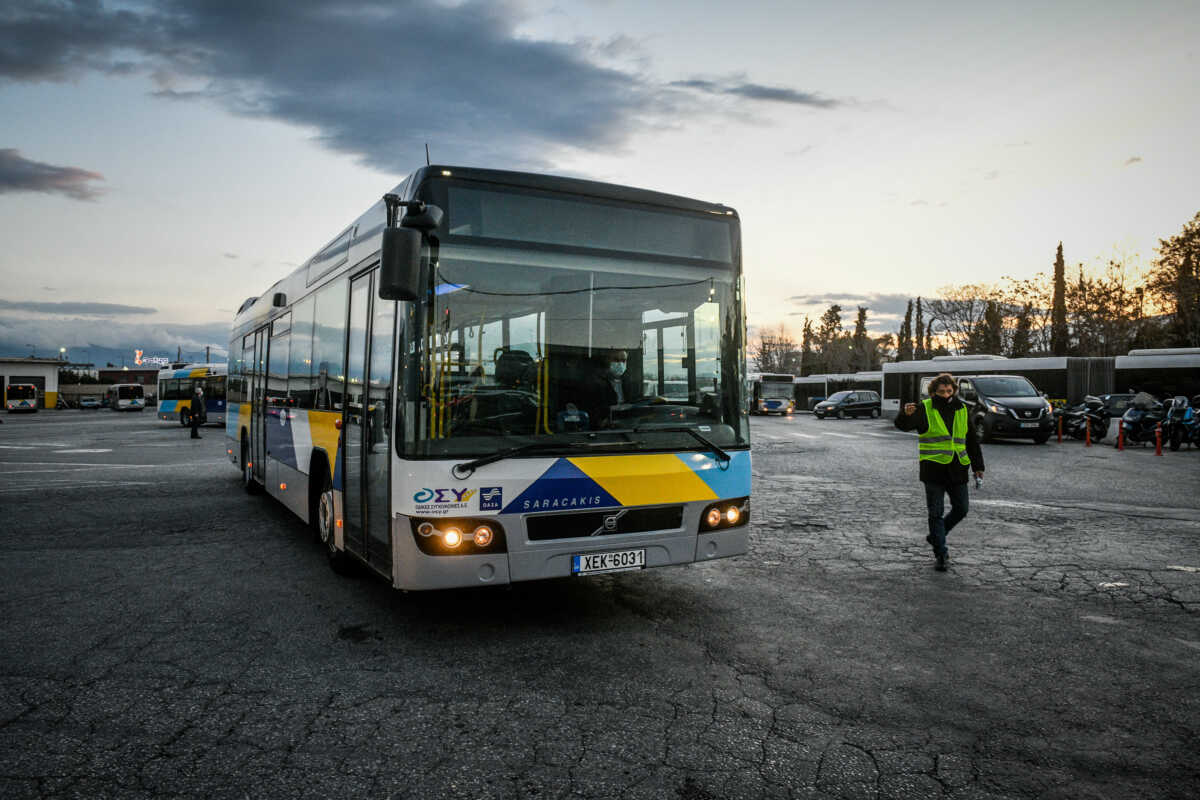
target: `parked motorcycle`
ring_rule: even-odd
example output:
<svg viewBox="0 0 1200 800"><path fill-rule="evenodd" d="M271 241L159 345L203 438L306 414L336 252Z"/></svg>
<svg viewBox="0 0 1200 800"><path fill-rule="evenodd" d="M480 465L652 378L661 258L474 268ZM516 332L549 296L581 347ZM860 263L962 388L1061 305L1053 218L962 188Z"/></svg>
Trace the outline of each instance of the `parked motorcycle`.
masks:
<svg viewBox="0 0 1200 800"><path fill-rule="evenodd" d="M1163 422L1163 436L1169 442L1169 446L1172 451L1178 451L1183 443L1200 445L1200 414L1197 409L1200 405L1200 394L1192 399L1191 405L1186 396L1176 396L1171 403L1166 412L1166 416Z"/></svg>
<svg viewBox="0 0 1200 800"><path fill-rule="evenodd" d="M1141 443L1155 443L1157 427L1166 417L1164 405L1148 393L1139 392L1134 397L1122 418L1124 440L1126 444Z"/></svg>
<svg viewBox="0 0 1200 800"><path fill-rule="evenodd" d="M1088 394L1082 403L1067 408L1055 410L1055 424L1058 425L1061 418L1062 431L1075 439L1086 439L1088 428L1091 428L1091 441L1101 441L1107 434L1111 418L1102 399Z"/></svg>

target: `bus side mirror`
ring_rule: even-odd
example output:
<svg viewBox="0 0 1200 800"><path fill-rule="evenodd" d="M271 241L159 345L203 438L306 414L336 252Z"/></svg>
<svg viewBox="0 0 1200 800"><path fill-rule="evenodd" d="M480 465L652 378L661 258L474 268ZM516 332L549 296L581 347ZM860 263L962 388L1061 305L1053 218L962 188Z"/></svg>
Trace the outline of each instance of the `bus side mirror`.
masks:
<svg viewBox="0 0 1200 800"><path fill-rule="evenodd" d="M417 300L420 294L421 252L423 237L422 232L414 228L398 227L394 228L388 227L382 231L381 262L379 281L379 295L380 299L410 301Z"/></svg>
<svg viewBox="0 0 1200 800"><path fill-rule="evenodd" d="M421 296L421 249L426 236L441 223L443 212L439 207L415 200L404 202L396 194L384 194L386 219L381 246L381 264L379 280L379 296L386 300L414 301ZM399 212L403 209L405 213L401 219Z"/></svg>

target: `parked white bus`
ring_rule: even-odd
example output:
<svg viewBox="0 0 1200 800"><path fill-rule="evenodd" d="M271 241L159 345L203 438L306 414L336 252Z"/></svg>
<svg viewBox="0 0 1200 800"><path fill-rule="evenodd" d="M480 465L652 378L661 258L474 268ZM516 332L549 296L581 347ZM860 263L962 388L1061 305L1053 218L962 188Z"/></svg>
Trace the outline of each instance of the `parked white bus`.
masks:
<svg viewBox="0 0 1200 800"><path fill-rule="evenodd" d="M144 393L144 387L140 384L115 384L107 389L105 395L105 404L113 411L143 411L147 405Z"/></svg>
<svg viewBox="0 0 1200 800"><path fill-rule="evenodd" d="M15 412L37 412L39 404L39 393L36 385L30 384L14 383L7 386L5 399L6 411L10 413Z"/></svg>
<svg viewBox="0 0 1200 800"><path fill-rule="evenodd" d="M229 361L228 453L249 492L264 489L314 528L336 570L354 558L402 590L497 584L706 561L746 552L750 486L749 428L745 396L745 335L739 218L731 208L659 193L574 179L487 170L434 166L422 168L349 225L300 268L239 308L232 330Z"/></svg>

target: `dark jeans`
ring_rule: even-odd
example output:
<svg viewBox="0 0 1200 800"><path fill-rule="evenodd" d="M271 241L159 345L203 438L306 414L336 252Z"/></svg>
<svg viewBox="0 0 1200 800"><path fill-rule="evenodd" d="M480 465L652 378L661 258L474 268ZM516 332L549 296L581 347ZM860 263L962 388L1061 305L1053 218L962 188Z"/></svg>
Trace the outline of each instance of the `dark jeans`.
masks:
<svg viewBox="0 0 1200 800"><path fill-rule="evenodd" d="M925 483L928 516L929 538L935 554L946 555L946 535L968 514L969 504L968 484L949 484ZM951 501L951 511L943 517L944 511L944 497L948 493Z"/></svg>

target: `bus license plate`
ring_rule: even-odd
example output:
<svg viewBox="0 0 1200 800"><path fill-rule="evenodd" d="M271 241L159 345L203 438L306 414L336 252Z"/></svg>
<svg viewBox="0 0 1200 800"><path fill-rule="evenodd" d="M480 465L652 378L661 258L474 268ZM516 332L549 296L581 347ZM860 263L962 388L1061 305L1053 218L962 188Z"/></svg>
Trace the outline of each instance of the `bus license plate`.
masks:
<svg viewBox="0 0 1200 800"><path fill-rule="evenodd" d="M645 549L631 550L577 555L573 555L572 574L580 575L640 569L645 566Z"/></svg>
<svg viewBox="0 0 1200 800"><path fill-rule="evenodd" d="M1040 423L1036 422L1022 422L1021 425L1022 428L1035 428L1039 427Z"/></svg>

